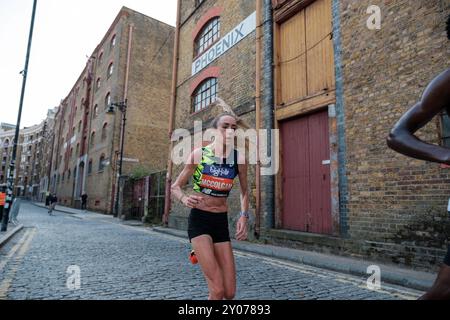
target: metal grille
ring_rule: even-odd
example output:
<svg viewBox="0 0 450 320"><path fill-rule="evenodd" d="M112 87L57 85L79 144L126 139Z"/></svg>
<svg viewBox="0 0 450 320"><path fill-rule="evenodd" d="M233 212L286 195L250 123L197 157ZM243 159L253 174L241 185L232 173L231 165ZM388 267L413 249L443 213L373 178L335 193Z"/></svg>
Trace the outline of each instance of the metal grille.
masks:
<svg viewBox="0 0 450 320"><path fill-rule="evenodd" d="M211 19L202 30L198 36L194 44L194 55L197 56L199 55L211 46L220 36L220 21L218 17Z"/></svg>
<svg viewBox="0 0 450 320"><path fill-rule="evenodd" d="M209 78L202 82L199 86L195 91L192 97L192 108L194 112L200 111L216 100L217 92L217 78Z"/></svg>

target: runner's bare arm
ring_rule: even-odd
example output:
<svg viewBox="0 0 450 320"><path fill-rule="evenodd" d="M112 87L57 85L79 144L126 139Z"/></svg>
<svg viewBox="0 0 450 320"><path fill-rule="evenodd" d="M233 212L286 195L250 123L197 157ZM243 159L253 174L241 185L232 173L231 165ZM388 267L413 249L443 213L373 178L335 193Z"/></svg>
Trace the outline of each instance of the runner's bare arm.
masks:
<svg viewBox="0 0 450 320"><path fill-rule="evenodd" d="M188 157L185 166L174 183L172 184L171 189L172 194L185 205L192 208L202 199L198 196L186 196L183 191L182 188L188 183L189 179L193 174L197 166L196 160L198 158L200 152L200 160L201 158L201 152L203 151L199 148L193 151Z"/></svg>
<svg viewBox="0 0 450 320"><path fill-rule="evenodd" d="M414 158L441 163L450 164L450 149L422 141L414 135L418 130L426 125L436 115L450 107L450 69L448 69L434 79L427 87L422 95L422 99L402 116L392 129L387 139L387 143L389 147L398 152Z"/></svg>

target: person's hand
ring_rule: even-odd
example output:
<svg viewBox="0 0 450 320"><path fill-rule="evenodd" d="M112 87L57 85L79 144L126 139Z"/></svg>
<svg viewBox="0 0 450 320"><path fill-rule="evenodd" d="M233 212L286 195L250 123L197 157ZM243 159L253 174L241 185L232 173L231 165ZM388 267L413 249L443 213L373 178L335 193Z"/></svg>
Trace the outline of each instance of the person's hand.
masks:
<svg viewBox="0 0 450 320"><path fill-rule="evenodd" d="M184 196L182 199L182 203L186 206L190 208L196 208L199 203L203 201L203 198L200 196L195 195L192 195L188 196Z"/></svg>
<svg viewBox="0 0 450 320"><path fill-rule="evenodd" d="M240 241L246 240L247 238L247 226L248 218L241 216L237 222L236 231L236 239Z"/></svg>

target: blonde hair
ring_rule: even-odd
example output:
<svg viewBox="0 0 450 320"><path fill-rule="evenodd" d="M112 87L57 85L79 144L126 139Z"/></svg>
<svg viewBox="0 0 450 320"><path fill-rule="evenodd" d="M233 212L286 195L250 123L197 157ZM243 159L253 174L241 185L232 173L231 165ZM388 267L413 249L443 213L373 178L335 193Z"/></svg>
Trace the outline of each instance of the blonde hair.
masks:
<svg viewBox="0 0 450 320"><path fill-rule="evenodd" d="M227 116L233 117L236 121L237 125L246 129L247 129L251 128L246 121L242 119L238 116L236 114L233 110L225 101L218 97L217 96L216 100L212 104L212 106L216 106L222 108L223 112L216 116L213 120L210 127L217 128L219 122L222 117Z"/></svg>

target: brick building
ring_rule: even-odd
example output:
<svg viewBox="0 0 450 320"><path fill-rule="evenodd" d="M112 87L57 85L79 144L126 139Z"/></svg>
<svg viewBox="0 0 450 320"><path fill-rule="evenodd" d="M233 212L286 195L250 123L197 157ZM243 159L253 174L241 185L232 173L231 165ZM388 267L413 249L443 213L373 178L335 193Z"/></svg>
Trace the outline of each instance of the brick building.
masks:
<svg viewBox="0 0 450 320"><path fill-rule="evenodd" d="M12 155L13 148L13 144L15 133L15 125L4 123L0 123L0 138L1 156L0 179L0 188L6 188L7 186L8 171Z"/></svg>
<svg viewBox="0 0 450 320"><path fill-rule="evenodd" d="M50 191L50 186L51 172L52 164L54 160L53 148L55 135L54 136L55 120L55 116L59 108L56 107L52 109L49 109L47 113L47 117L44 121L43 135L41 143L41 160L42 164L40 168L39 178L40 184L40 201L45 200L46 193Z"/></svg>
<svg viewBox="0 0 450 320"><path fill-rule="evenodd" d="M112 103L127 102L122 176L130 176L136 168L142 168L151 173L164 170L168 147L167 138L167 124L170 90L172 49L174 28L166 24L127 8L123 7L105 35L90 57L84 69L68 95L61 103L55 116L54 141L53 152L55 157L52 164L50 185L51 191L56 192L62 205L79 206L80 197L83 192L88 193L88 209L109 213L113 212L116 197L122 136L122 113L118 107L110 107Z"/></svg>
<svg viewBox="0 0 450 320"><path fill-rule="evenodd" d="M235 111L255 128L260 118L260 128L279 129L280 143L280 169L275 176L258 176L259 168L250 165L251 208L256 214L257 228L263 241L277 244L375 259L421 268L437 267L443 256L446 232L448 228L446 207L449 196L449 169L435 164L409 159L388 149L386 143L387 134L399 117L418 100L428 82L450 63L450 46L445 34L445 22L450 10L449 1L394 1L280 0L266 1L180 0L177 28L179 36L175 54L174 121L170 129L185 128L193 131L194 120L203 120L205 127L219 111L210 104L218 96L225 100ZM448 119L441 115L418 134L427 141L448 144ZM169 226L186 230L188 210L172 199ZM255 20L240 41L224 50L223 40L255 12ZM230 196L231 229L239 209L239 187L236 186ZM380 9L381 29L368 28L371 4ZM169 180L180 172L181 166L169 166ZM259 44L256 34L260 30L262 36ZM256 107L261 96L261 108Z"/></svg>
<svg viewBox="0 0 450 320"><path fill-rule="evenodd" d="M44 120L40 124L29 127L25 127L19 131L19 143L16 156L16 186L15 195L22 196L34 200L40 200L40 175L43 163L42 154L42 144L44 136Z"/></svg>
<svg viewBox="0 0 450 320"><path fill-rule="evenodd" d="M176 100L174 118L174 128L184 128L194 132L194 121L201 121L206 128L212 119L224 110L216 108L210 108L210 104L216 100L217 95L233 107L234 111L251 125L255 127L255 81L256 65L255 56L256 52L255 35L256 8L253 0L236 1L238 0L193 1L180 1L179 16L179 39L178 62L175 67L177 71L176 86ZM172 199L171 203L170 226L182 229L187 229L187 218L189 210L183 207L179 202ZM235 185L230 195L231 212L239 212L239 184ZM213 44L221 43L224 39L228 42L212 54L216 55L210 63L204 62L210 54L211 50L215 50ZM247 32L232 40L226 35L230 33L235 35L234 30L242 24ZM175 165L171 175L175 178L183 167ZM255 189L254 173L249 178L250 188ZM254 209L254 197L251 205ZM255 170L253 165L249 171Z"/></svg>
<svg viewBox="0 0 450 320"><path fill-rule="evenodd" d="M43 162L42 149L42 145L44 138L44 121L39 124L29 127L25 127L19 131L19 139L16 152L15 177L14 184L15 189L13 191L15 195L35 200L39 200L41 191L39 183L41 175L41 171ZM15 135L15 125L2 124L0 132L0 144L2 147L2 158L0 178L0 187L6 188L9 168L12 159L13 147L13 143Z"/></svg>

